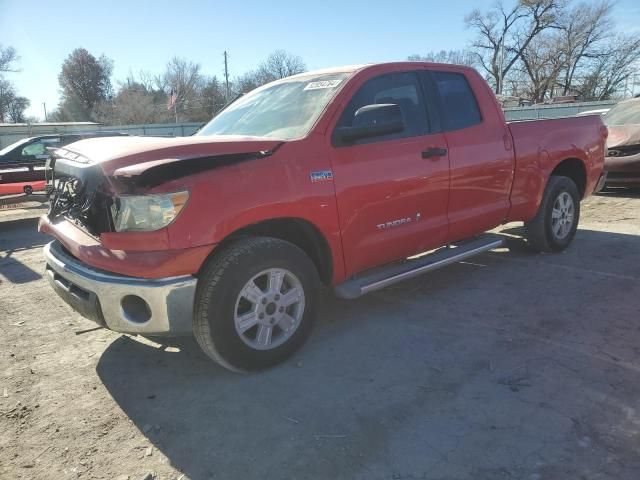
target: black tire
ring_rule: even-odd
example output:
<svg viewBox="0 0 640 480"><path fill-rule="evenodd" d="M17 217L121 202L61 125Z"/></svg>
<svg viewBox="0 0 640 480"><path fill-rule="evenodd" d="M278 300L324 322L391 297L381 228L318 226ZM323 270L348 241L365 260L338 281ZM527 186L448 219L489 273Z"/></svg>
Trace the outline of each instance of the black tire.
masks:
<svg viewBox="0 0 640 480"><path fill-rule="evenodd" d="M547 185L537 214L531 221L525 223L526 236L529 246L534 250L540 252L556 252L565 250L573 240L578 226L580 214L580 195L577 187L572 179L562 176L551 176ZM569 195L573 203L573 220L567 234L559 237L554 231L553 224L553 211L555 202L565 193Z"/></svg>
<svg viewBox="0 0 640 480"><path fill-rule="evenodd" d="M310 258L298 247L288 242L270 237L249 237L237 241L212 257L205 266L200 274L195 298L194 331L195 337L202 350L212 359L227 369L238 372L246 372L264 369L280 363L289 357L303 345L310 333L315 320L319 283L319 277L316 269ZM267 350L257 350L246 344L237 331L234 318L236 311L236 303L242 289L254 276L266 270L275 268L285 269L295 275L302 287L304 295L304 304L302 317L293 333L283 344Z"/></svg>

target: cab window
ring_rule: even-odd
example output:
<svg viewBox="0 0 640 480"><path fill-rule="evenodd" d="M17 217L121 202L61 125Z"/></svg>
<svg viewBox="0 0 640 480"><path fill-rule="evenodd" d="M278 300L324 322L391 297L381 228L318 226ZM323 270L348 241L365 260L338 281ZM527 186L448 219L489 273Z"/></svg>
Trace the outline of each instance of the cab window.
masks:
<svg viewBox="0 0 640 480"><path fill-rule="evenodd" d="M434 71L432 75L443 105L443 119L445 131L457 130L473 126L482 122L482 119L476 98L466 78L463 74L450 72Z"/></svg>
<svg viewBox="0 0 640 480"><path fill-rule="evenodd" d="M405 124L404 131L392 134L370 138L360 139L354 143L367 143L383 141L399 138L418 136L429 133L429 124L418 75L413 72L402 72L382 75L369 80L356 92L340 117L337 127L352 127L355 112L362 107L373 104L396 104L400 106Z"/></svg>

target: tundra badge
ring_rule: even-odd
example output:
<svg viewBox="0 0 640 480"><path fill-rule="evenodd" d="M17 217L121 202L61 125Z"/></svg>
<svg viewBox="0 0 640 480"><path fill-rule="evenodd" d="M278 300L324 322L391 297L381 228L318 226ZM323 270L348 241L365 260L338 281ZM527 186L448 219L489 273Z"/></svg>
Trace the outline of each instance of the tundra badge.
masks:
<svg viewBox="0 0 640 480"><path fill-rule="evenodd" d="M421 218L421 213L419 212L415 214L415 218L408 217L394 220L376 225L377 228L381 230L385 230L390 228L408 224L419 221Z"/></svg>

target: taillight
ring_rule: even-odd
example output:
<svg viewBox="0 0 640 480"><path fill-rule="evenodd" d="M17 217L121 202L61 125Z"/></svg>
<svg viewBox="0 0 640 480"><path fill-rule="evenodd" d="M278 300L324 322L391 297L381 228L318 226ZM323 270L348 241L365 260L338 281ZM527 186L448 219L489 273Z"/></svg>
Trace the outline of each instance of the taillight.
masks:
<svg viewBox="0 0 640 480"><path fill-rule="evenodd" d="M606 140L609 134L609 133L608 129L606 125L602 124L600 127L600 135Z"/></svg>

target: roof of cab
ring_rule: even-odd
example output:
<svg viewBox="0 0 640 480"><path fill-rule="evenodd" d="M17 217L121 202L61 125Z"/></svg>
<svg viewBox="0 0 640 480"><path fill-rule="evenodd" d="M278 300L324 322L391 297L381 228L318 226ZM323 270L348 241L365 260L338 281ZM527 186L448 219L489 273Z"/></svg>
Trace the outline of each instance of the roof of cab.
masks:
<svg viewBox="0 0 640 480"><path fill-rule="evenodd" d="M473 70L473 68L463 65L426 62L403 61L401 62L388 62L365 64L358 64L326 68L303 72L298 74L283 78L282 80L289 79L303 78L308 76L312 76L339 73L353 73L357 71L373 68L385 66L392 68L405 68L414 67L418 68L422 67L439 68L449 68L453 67L468 70Z"/></svg>

